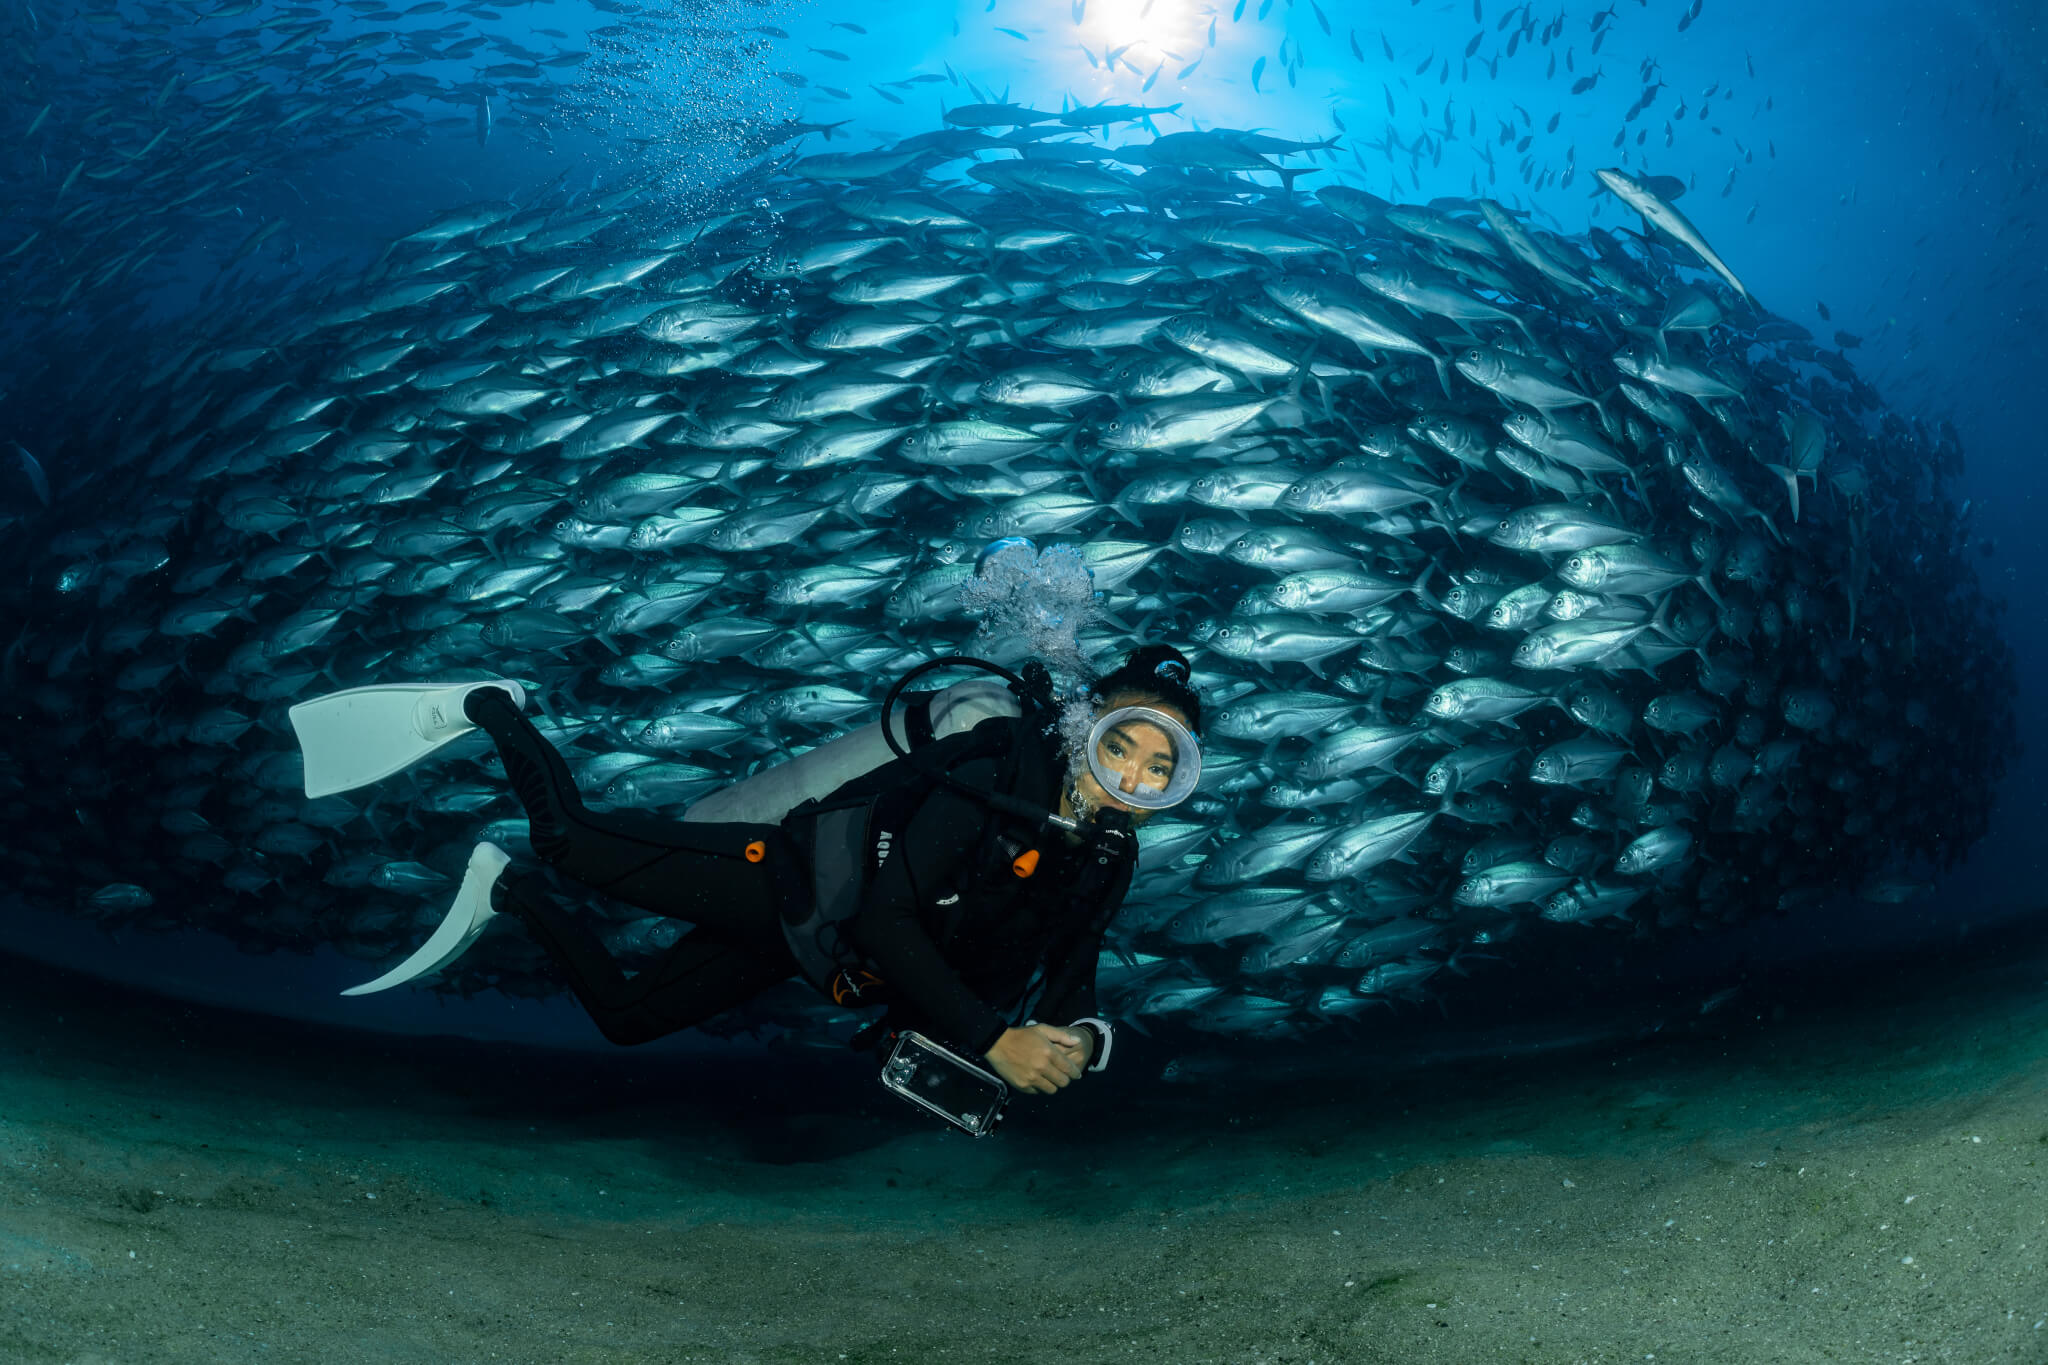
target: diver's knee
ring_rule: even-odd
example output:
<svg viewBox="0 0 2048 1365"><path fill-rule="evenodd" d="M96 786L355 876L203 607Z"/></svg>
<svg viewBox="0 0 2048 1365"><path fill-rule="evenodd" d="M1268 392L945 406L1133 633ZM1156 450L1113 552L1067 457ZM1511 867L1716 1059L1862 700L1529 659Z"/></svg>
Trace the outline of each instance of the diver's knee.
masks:
<svg viewBox="0 0 2048 1365"><path fill-rule="evenodd" d="M606 1039L615 1045L624 1047L642 1045L666 1034L666 1030L653 1028L644 1021L630 1018L599 1018L595 1021Z"/></svg>

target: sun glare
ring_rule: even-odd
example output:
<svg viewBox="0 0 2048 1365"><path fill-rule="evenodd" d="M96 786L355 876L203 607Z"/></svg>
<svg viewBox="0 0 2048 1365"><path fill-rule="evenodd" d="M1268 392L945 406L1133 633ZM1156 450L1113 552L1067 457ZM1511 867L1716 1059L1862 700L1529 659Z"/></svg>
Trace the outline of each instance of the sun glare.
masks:
<svg viewBox="0 0 2048 1365"><path fill-rule="evenodd" d="M1207 25L1214 12L1209 5L1193 0L1087 0L1083 21L1072 31L1075 41L1088 53L1087 86L1101 97L1129 97L1139 83L1155 76L1164 84L1207 52Z"/></svg>

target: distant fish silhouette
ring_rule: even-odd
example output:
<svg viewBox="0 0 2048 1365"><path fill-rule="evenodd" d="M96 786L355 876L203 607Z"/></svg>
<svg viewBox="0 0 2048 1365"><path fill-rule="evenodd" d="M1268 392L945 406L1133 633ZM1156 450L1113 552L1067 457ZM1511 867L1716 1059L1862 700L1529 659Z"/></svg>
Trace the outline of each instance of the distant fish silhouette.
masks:
<svg viewBox="0 0 2048 1365"><path fill-rule="evenodd" d="M41 504L46 507L51 504L51 490L46 474L34 456L18 442L14 442L14 447L22 470Z"/></svg>

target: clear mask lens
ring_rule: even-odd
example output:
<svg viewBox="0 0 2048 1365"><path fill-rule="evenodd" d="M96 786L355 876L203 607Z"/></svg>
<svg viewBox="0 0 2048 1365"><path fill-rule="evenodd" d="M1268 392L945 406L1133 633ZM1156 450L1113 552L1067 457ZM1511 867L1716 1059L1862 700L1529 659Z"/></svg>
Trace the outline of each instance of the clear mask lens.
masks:
<svg viewBox="0 0 2048 1365"><path fill-rule="evenodd" d="M1147 706L1120 707L1103 715L1094 724L1087 743L1087 762L1094 778L1108 794L1126 806L1144 810L1161 810L1177 805L1193 794L1200 779L1201 760L1198 742L1182 723L1166 713Z"/></svg>

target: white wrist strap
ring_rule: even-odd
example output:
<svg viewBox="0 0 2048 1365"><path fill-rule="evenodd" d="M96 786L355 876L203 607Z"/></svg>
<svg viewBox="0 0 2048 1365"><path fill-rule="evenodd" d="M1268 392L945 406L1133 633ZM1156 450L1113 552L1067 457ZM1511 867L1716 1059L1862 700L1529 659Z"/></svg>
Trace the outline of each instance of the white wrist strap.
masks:
<svg viewBox="0 0 2048 1365"><path fill-rule="evenodd" d="M1087 1069L1090 1072L1100 1072L1105 1068L1109 1059L1113 1040L1113 1030L1107 1021L1097 1017L1088 1017L1074 1021L1075 1024L1086 1024L1095 1028L1101 1037L1101 1050Z"/></svg>
<svg viewBox="0 0 2048 1365"><path fill-rule="evenodd" d="M1089 1072L1100 1072L1105 1068L1110 1055L1113 1039L1113 1030L1107 1021L1097 1017L1086 1017L1071 1022L1069 1028L1082 1024L1091 1025L1098 1033L1101 1040L1101 1048L1099 1054L1093 1058L1090 1065L1085 1069ZM1041 1022L1035 1018L1026 1020L1023 1027L1031 1027Z"/></svg>

